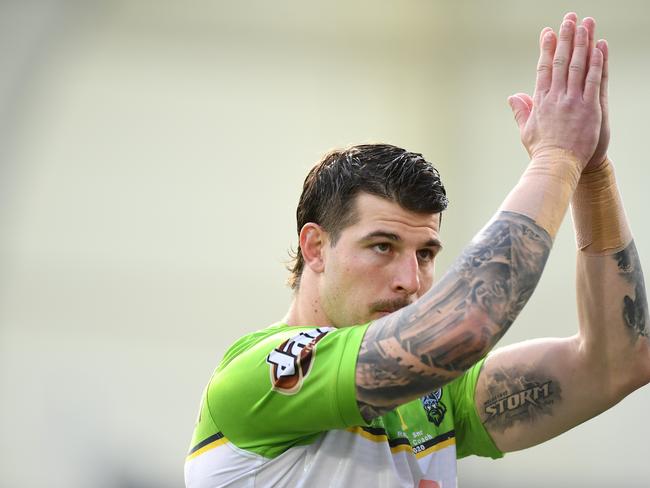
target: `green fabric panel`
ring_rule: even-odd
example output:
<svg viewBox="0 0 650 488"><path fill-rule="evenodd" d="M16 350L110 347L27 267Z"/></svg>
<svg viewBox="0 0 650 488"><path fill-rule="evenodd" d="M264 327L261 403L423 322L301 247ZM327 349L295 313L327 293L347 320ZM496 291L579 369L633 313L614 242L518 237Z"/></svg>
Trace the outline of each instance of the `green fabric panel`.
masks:
<svg viewBox="0 0 650 488"><path fill-rule="evenodd" d="M454 415L457 444L457 459L471 455L476 455L495 459L503 457L504 453L498 449L480 419L475 404L475 389L485 357L447 387L454 402Z"/></svg>
<svg viewBox="0 0 650 488"><path fill-rule="evenodd" d="M190 446L190 450L195 446L209 437L219 432L219 429L214 422L209 407L209 402L207 396L208 389L213 380L211 379L209 383L203 391L199 411L199 415L196 422ZM229 364L232 359L252 345L264 338L277 333L278 328L284 324L275 324L267 328L244 336L236 341L226 352L222 360L213 373L212 378L223 368Z"/></svg>
<svg viewBox="0 0 650 488"><path fill-rule="evenodd" d="M218 432L218 429L212 420L206 400L206 396L207 386L203 392L200 406L199 415L196 422L190 446L190 450L199 443Z"/></svg>
<svg viewBox="0 0 650 488"><path fill-rule="evenodd" d="M265 330L240 339L227 353L209 384L206 401L211 418L215 426L236 446L270 458L276 457L292 446L311 443L324 431L365 424L359 412L356 400L355 373L357 356L367 325L330 330L315 344L310 367L299 390L290 394L284 394L273 389L272 376L272 366L267 360L269 354L289 339L296 338L302 331L313 335L315 327L294 327L275 325Z"/></svg>

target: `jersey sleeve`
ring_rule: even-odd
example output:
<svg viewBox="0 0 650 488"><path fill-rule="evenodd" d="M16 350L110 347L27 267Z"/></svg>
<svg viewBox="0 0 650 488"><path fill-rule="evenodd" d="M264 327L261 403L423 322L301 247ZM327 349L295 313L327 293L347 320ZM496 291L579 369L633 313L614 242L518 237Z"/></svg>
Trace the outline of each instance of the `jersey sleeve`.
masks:
<svg viewBox="0 0 650 488"><path fill-rule="evenodd" d="M356 402L355 372L359 348L368 324L338 329L327 327L316 328L286 327L265 337L239 353L216 371L208 387L205 399L207 412L218 429L236 446L267 457L274 457L292 446L311 442L316 436L325 431L364 424Z"/></svg>
<svg viewBox="0 0 650 488"><path fill-rule="evenodd" d="M476 364L460 377L448 385L454 404L454 417L457 446L457 457L461 458L471 455L476 455L495 459L503 457L504 453L498 449L481 421L476 409L475 398L475 391L478 378L485 358Z"/></svg>

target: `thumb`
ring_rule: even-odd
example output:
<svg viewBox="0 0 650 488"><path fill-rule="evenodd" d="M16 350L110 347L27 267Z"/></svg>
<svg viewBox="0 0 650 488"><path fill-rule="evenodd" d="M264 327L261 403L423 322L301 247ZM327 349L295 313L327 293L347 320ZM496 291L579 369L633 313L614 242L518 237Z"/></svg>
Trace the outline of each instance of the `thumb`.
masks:
<svg viewBox="0 0 650 488"><path fill-rule="evenodd" d="M527 94L522 92L519 92L512 95L521 99L525 102L528 107L529 111L532 111L533 109L534 104L533 100L530 95Z"/></svg>
<svg viewBox="0 0 650 488"><path fill-rule="evenodd" d="M508 97L508 102L513 112L514 117L517 123L520 130L524 130L523 129L530 115L531 110L528 104L520 97L516 95Z"/></svg>

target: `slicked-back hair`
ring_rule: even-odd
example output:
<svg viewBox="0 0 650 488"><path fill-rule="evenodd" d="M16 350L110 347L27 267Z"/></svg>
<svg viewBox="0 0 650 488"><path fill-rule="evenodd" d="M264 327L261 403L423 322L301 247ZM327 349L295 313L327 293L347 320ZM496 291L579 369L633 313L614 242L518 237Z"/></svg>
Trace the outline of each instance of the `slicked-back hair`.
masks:
<svg viewBox="0 0 650 488"><path fill-rule="evenodd" d="M388 144L366 144L330 151L307 173L296 213L298 236L305 223L316 223L329 233L332 246L336 244L342 230L358 220L355 207L356 196L365 193L381 197L398 204L405 209L413 212L431 214L442 212L448 206L448 199L438 171L421 154L409 152L404 149ZM287 284L294 290L298 288L304 265L304 259L299 246L289 267L291 274Z"/></svg>

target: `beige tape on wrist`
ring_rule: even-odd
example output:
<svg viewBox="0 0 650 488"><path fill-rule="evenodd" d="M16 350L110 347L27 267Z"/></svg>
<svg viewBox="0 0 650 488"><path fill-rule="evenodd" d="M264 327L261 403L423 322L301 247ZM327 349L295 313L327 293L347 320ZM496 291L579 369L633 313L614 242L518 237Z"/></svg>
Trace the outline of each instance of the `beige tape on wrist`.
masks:
<svg viewBox="0 0 650 488"><path fill-rule="evenodd" d="M580 177L581 168L576 158L571 152L557 149L535 157L530 163L520 180L501 206L500 210L516 212L528 216L549 233L551 237L555 237L569 205L572 196L578 184Z"/></svg>
<svg viewBox="0 0 650 488"><path fill-rule="evenodd" d="M571 203L572 213L577 245L578 249L590 255L612 254L625 248L632 239L620 194L617 188L613 166L608 159L594 171L582 174Z"/></svg>

